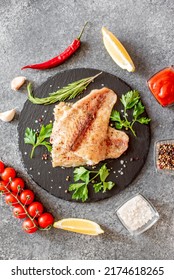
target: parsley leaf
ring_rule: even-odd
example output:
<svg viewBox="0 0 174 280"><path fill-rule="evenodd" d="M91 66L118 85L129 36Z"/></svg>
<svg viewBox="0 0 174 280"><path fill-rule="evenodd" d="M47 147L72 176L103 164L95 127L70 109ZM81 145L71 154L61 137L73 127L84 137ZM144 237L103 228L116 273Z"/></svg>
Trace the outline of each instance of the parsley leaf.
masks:
<svg viewBox="0 0 174 280"><path fill-rule="evenodd" d="M115 184L113 182L109 181L110 182L103 182L103 190L104 188L103 192L106 192L107 190L111 190Z"/></svg>
<svg viewBox="0 0 174 280"><path fill-rule="evenodd" d="M35 145L36 140L36 136L35 132L31 129L30 128L26 128L24 140L25 143L28 144Z"/></svg>
<svg viewBox="0 0 174 280"><path fill-rule="evenodd" d="M86 201L88 198L88 189L89 183L94 183L93 186L95 193L97 193L100 191L106 192L107 190L111 190L115 183L111 182L112 181L106 182L105 181L106 179L109 175L109 170L106 166L106 164L105 164L98 170L100 171L92 171L85 169L87 168L81 167L75 168L74 173L74 181L78 183L76 183L70 184L69 189L69 191L73 191L72 198L78 200L82 200L82 202ZM97 183L92 182L97 178L101 180ZM83 182L78 182L79 180Z"/></svg>
<svg viewBox="0 0 174 280"><path fill-rule="evenodd" d="M120 113L118 112L119 111L113 110L110 117L112 121L118 122L122 122L121 121Z"/></svg>
<svg viewBox="0 0 174 280"><path fill-rule="evenodd" d="M135 120L139 117L137 116L139 116L144 112L145 108L140 100L135 106L133 112L133 116Z"/></svg>
<svg viewBox="0 0 174 280"><path fill-rule="evenodd" d="M137 123L138 122L142 124L148 124L151 120L151 119L144 117L137 119Z"/></svg>
<svg viewBox="0 0 174 280"><path fill-rule="evenodd" d="M145 109L140 99L140 95L138 91L134 90L135 91L130 91L123 95L122 96L120 99L121 103L123 104L124 108L123 118L121 118L119 111L113 110L110 117L111 121L114 121L116 129L122 129L123 127L127 130L130 129L135 137L136 135L135 131L133 128L134 123L137 122L141 124L147 124L151 121L149 118L143 117L139 117L144 113ZM127 116L128 116L127 110L128 110L131 109L133 110L132 116L132 120L128 120Z"/></svg>
<svg viewBox="0 0 174 280"><path fill-rule="evenodd" d="M104 182L108 176L109 175L109 171L106 166L106 164L105 164L100 168L99 173L101 182Z"/></svg>
<svg viewBox="0 0 174 280"><path fill-rule="evenodd" d="M75 182L81 180L87 183L89 182L89 175L90 171L89 171L83 167L78 167L80 168L76 168L74 171L74 180Z"/></svg>
<svg viewBox="0 0 174 280"><path fill-rule="evenodd" d="M52 128L53 126L51 122L50 124L46 125L47 126L42 125L41 130L40 130L38 138L39 142L41 142L45 139L50 137L52 132Z"/></svg>
<svg viewBox="0 0 174 280"><path fill-rule="evenodd" d="M52 125L51 123L45 126L43 124L39 133L38 135L34 130L33 130L27 127L25 131L25 133L24 140L25 144L29 144L33 146L32 149L30 156L30 158L32 158L34 154L35 148L41 145L46 147L49 152L51 152L52 147L50 143L50 142L44 140L51 136L52 129Z"/></svg>
<svg viewBox="0 0 174 280"><path fill-rule="evenodd" d="M102 190L103 186L103 183L101 182L99 183L97 183L93 185L95 193L97 193Z"/></svg>
<svg viewBox="0 0 174 280"><path fill-rule="evenodd" d="M140 98L139 92L135 90L134 91L130 91L128 92L124 95L122 95L121 99L120 99L122 103L125 108L125 109L129 109L133 108Z"/></svg>
<svg viewBox="0 0 174 280"><path fill-rule="evenodd" d="M84 183L78 183L74 184L71 184L69 188L69 191L74 191L73 196L72 194L72 198L76 200L80 200L81 198L82 202L83 202L87 200L88 198L88 189L86 184Z"/></svg>

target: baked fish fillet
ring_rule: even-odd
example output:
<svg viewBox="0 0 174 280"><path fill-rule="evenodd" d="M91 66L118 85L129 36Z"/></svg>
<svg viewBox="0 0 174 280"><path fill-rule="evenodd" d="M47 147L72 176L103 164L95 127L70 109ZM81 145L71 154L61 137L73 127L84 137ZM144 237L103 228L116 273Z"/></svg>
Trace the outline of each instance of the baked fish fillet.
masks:
<svg viewBox="0 0 174 280"><path fill-rule="evenodd" d="M99 90L93 90L89 95L75 103L74 105L62 102L55 106L54 112L55 120L50 141L53 145L52 152L52 161L53 167L58 166L63 166L68 167L88 164L89 165L93 165L107 158L117 158L127 149L129 138L124 132L118 131L108 126L109 124L109 120L112 108L116 101L116 94L112 91L106 88ZM70 146L70 139L65 139L69 133L66 134L66 129L70 129L71 128L70 135L72 143ZM79 125L79 131L76 127L76 121ZM72 136L77 136L73 139L76 140L73 142ZM77 115L80 116L81 120L77 118Z"/></svg>

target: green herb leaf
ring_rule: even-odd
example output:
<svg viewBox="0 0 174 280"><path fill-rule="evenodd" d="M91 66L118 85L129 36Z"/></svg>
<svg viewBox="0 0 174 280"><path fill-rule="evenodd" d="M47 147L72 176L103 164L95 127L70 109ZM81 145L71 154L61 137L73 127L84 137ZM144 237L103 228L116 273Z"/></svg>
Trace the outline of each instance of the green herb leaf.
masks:
<svg viewBox="0 0 174 280"><path fill-rule="evenodd" d="M49 124L45 126L43 124L42 126L38 136L37 135L32 129L28 128L27 128L25 132L24 141L26 144L30 144L33 145L32 152L31 150L30 158L32 158L34 154L35 148L41 145L41 146L45 146L50 153L51 151L52 146L51 146L50 142L44 140L50 137L52 130L52 124Z"/></svg>
<svg viewBox="0 0 174 280"><path fill-rule="evenodd" d="M142 124L148 124L151 120L151 119L144 117L137 119L137 123L138 122Z"/></svg>
<svg viewBox="0 0 174 280"><path fill-rule="evenodd" d="M115 122L115 125L116 129L122 129L123 127L127 130L129 129L134 134L132 135L136 136L135 130L133 128L135 122L138 122L142 124L148 124L150 121L150 119L144 117L140 118L139 117L145 110L145 108L142 103L140 99L140 95L138 91L134 90L135 91L130 91L123 95L122 96L120 99L124 107L124 111L123 118L122 120L120 114L118 111L114 110L112 111L110 119ZM132 120L130 120L130 114L126 113L128 112L126 111L130 109L133 109L132 118Z"/></svg>
<svg viewBox="0 0 174 280"><path fill-rule="evenodd" d="M116 130L117 129L121 129L125 126L124 123L125 121L121 119L120 113L118 111L114 110L113 110L110 117L112 122L113 120L115 123Z"/></svg>
<svg viewBox="0 0 174 280"><path fill-rule="evenodd" d="M110 117L112 121L121 122L121 120L120 113L118 111L114 110L113 109Z"/></svg>
<svg viewBox="0 0 174 280"><path fill-rule="evenodd" d="M111 190L114 186L116 184L110 181L108 182L103 182L97 183L93 185L95 193L98 193L99 191L103 191L103 193L107 191L107 190Z"/></svg>
<svg viewBox="0 0 174 280"><path fill-rule="evenodd" d="M133 114L134 119L136 120L138 117L139 116L144 112L145 108L140 100L134 107Z"/></svg>
<svg viewBox="0 0 174 280"><path fill-rule="evenodd" d="M99 173L101 182L104 182L109 175L109 171L106 166L106 164L105 164L100 168Z"/></svg>
<svg viewBox="0 0 174 280"><path fill-rule="evenodd" d="M51 135L53 126L52 123L49 124L45 126L43 124L40 131L38 138L39 137L40 142L41 142L45 139L50 137Z"/></svg>
<svg viewBox="0 0 174 280"><path fill-rule="evenodd" d="M25 131L24 141L26 145L27 144L35 145L36 139L36 133L31 129L27 127Z"/></svg>
<svg viewBox="0 0 174 280"><path fill-rule="evenodd" d="M74 191L73 195L72 196L73 199L78 200L82 200L82 202L86 201L88 198L88 189L86 184L84 183L78 183L74 184L71 184L69 187L69 191Z"/></svg>
<svg viewBox="0 0 174 280"><path fill-rule="evenodd" d="M135 90L134 91L130 91L128 92L124 95L122 95L121 99L120 99L122 103L125 108L125 109L129 109L133 108L140 98L139 92Z"/></svg>
<svg viewBox="0 0 174 280"><path fill-rule="evenodd" d="M123 123L117 123L116 121L115 125L116 129L122 129L123 127Z"/></svg>
<svg viewBox="0 0 174 280"><path fill-rule="evenodd" d="M55 103L59 101L64 101L68 99L72 99L74 98L84 91L91 82L103 72L101 72L96 75L91 77L88 77L71 83L55 92L49 94L49 96L44 98L40 98L34 97L32 91L32 86L30 82L27 87L28 93L28 98L32 103L37 104L42 104L47 105Z"/></svg>
<svg viewBox="0 0 174 280"><path fill-rule="evenodd" d="M52 144L51 146L50 142L44 141L42 142L38 145L42 145L46 147L49 152L51 152L52 148Z"/></svg>
<svg viewBox="0 0 174 280"><path fill-rule="evenodd" d="M85 184L88 184L89 180L89 175L90 171L89 171L83 167L78 167L80 168L76 168L74 171L74 180L75 182L81 180L87 183Z"/></svg>
<svg viewBox="0 0 174 280"><path fill-rule="evenodd" d="M99 183L97 183L93 185L95 193L97 193L102 190L103 186L103 183L101 182Z"/></svg>
<svg viewBox="0 0 174 280"><path fill-rule="evenodd" d="M104 188L103 192L106 192L107 190L111 190L114 186L116 184L111 181L107 182L103 182L103 190Z"/></svg>
<svg viewBox="0 0 174 280"><path fill-rule="evenodd" d="M106 179L109 175L109 170L106 166L106 164L105 164L98 170L100 171L92 171L85 169L87 168L81 167L75 168L74 173L74 181L76 182L80 180L84 182L81 183L81 182L69 185L69 191L74 191L72 195L72 198L77 200L81 199L83 202L87 200L88 198L88 189L89 183L93 183L94 179L96 180L96 178L100 179L100 182L94 183L93 186L95 193L99 193L97 192L102 191L104 192L111 189L115 184L116 183L110 182L105 182Z"/></svg>

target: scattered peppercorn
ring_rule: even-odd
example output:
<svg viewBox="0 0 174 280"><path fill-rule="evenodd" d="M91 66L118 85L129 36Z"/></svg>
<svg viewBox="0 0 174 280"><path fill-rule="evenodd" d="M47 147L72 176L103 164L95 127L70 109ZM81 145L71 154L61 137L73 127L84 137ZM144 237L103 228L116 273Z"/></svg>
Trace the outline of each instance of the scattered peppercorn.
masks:
<svg viewBox="0 0 174 280"><path fill-rule="evenodd" d="M163 169L174 170L174 144L169 144L165 143L167 144L159 144L157 147L157 166L159 169Z"/></svg>
<svg viewBox="0 0 174 280"><path fill-rule="evenodd" d="M44 153L42 156L42 160L48 160L49 156L48 154Z"/></svg>
<svg viewBox="0 0 174 280"><path fill-rule="evenodd" d="M69 181L70 180L70 176L67 176L66 179L66 181Z"/></svg>

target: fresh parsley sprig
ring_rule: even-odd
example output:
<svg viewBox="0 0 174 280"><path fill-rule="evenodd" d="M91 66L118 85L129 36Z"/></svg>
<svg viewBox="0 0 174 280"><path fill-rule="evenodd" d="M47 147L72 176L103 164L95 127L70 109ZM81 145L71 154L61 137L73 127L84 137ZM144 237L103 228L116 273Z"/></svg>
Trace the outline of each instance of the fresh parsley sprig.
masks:
<svg viewBox="0 0 174 280"><path fill-rule="evenodd" d="M88 191L89 183L93 183L93 187L96 194L100 191L105 192L108 190L111 190L114 186L116 184L110 181L106 182L106 180L109 175L109 170L106 166L106 164L105 164L98 170L100 171L93 171L88 170L84 167L75 168L74 173L74 180L76 183L70 185L69 187L69 191L74 191L72 195L72 198L76 200L82 200L82 202L86 201L88 198ZM94 180L98 177L100 181L94 184ZM82 181L80 182L77 181Z"/></svg>
<svg viewBox="0 0 174 280"><path fill-rule="evenodd" d="M36 132L32 129L27 127L25 131L25 133L24 140L25 144L29 144L33 146L31 151L30 158L32 158L34 154L35 148L41 145L46 147L49 152L51 152L51 150L52 146L51 146L50 142L46 141L46 139L50 137L52 131L52 127L53 127L52 123L49 124L45 126L43 124L39 133Z"/></svg>
<svg viewBox="0 0 174 280"><path fill-rule="evenodd" d="M115 122L115 127L118 129L122 129L123 127L127 130L130 129L135 137L136 135L134 128L133 130L133 125L137 122L141 124L148 124L151 120L151 119L144 117L140 116L144 113L145 109L140 99L140 95L138 91L134 90L135 91L130 91L128 92L120 98L121 103L122 103L124 108L123 113L123 119L122 119L119 111L113 110L111 114L111 120ZM132 116L132 120L128 120L128 112L126 111L130 110L131 108L133 111Z"/></svg>

